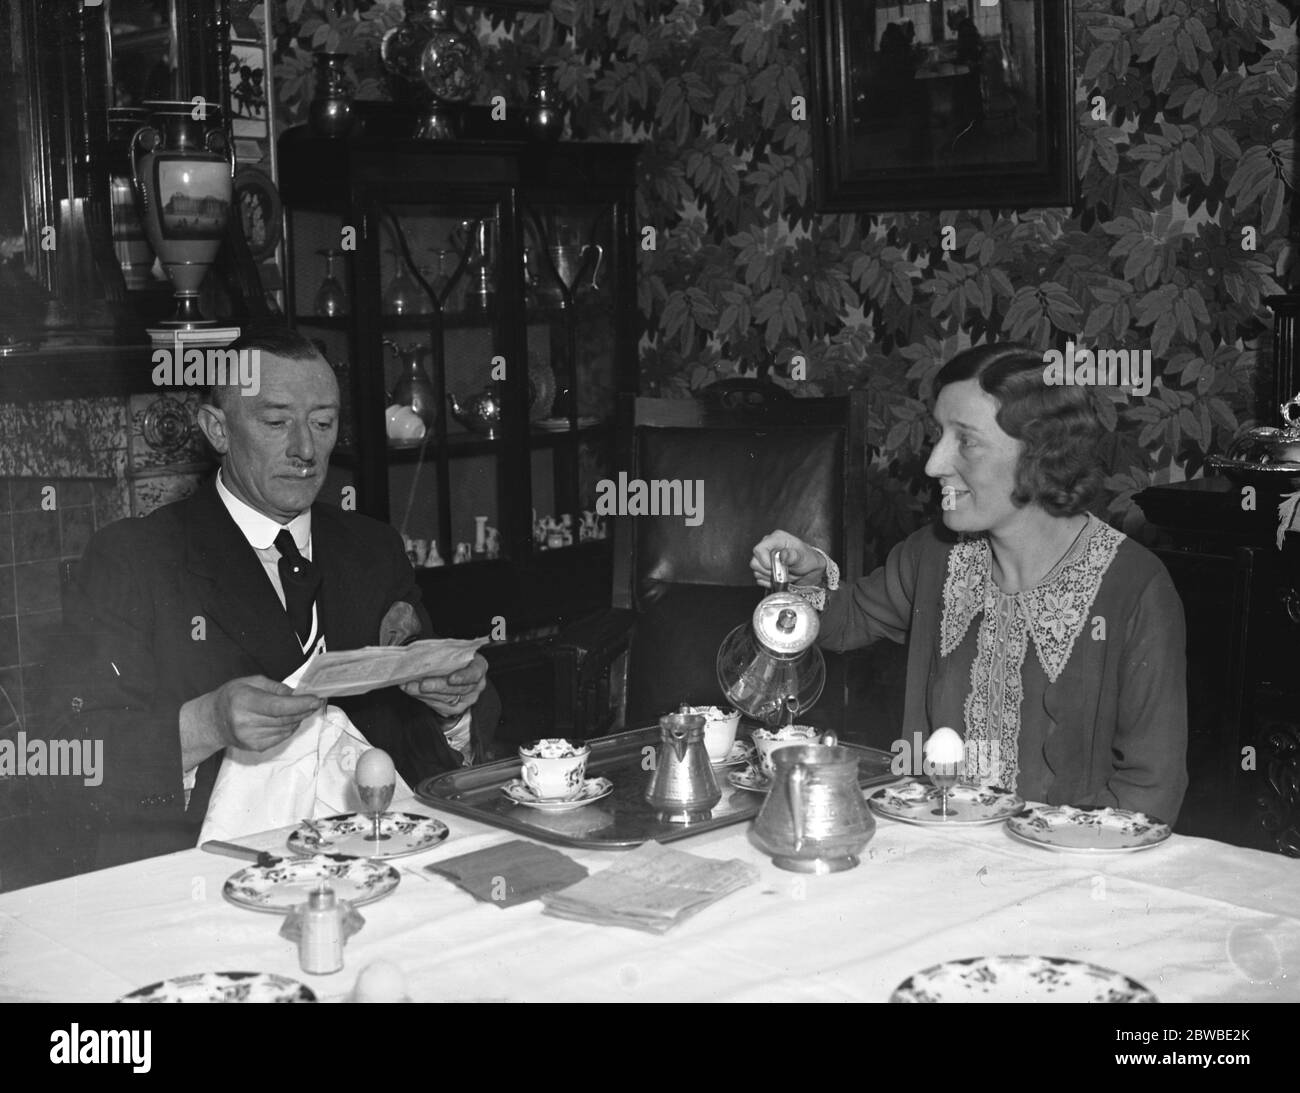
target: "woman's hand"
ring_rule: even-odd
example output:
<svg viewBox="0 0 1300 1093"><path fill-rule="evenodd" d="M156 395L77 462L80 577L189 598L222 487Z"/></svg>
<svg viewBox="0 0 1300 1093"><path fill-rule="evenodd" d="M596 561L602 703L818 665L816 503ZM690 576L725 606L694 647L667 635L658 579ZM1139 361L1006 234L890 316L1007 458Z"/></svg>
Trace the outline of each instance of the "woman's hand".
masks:
<svg viewBox="0 0 1300 1093"><path fill-rule="evenodd" d="M815 585L822 583L826 567L825 560L819 552L789 533L778 530L767 535L754 547L750 565L758 584L767 588L772 587L772 552L781 549L790 584Z"/></svg>

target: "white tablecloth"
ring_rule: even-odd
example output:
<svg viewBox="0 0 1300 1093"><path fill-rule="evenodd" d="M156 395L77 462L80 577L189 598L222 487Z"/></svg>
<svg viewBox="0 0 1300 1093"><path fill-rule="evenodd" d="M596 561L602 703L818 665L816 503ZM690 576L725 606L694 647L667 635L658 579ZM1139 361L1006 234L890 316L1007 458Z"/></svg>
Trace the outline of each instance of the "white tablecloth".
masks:
<svg viewBox="0 0 1300 1093"><path fill-rule="evenodd" d="M384 957L404 969L414 1000L774 1001L778 1000L883 1001L907 975L943 960L986 954L1042 954L1088 960L1134 976L1165 1001L1300 1001L1300 861L1178 835L1152 851L1091 857L1046 852L1014 842L1000 826L940 831L881 820L859 868L835 876L807 877L779 870L747 841L747 823L672 844L703 856L742 859L758 864L762 879L661 936L552 918L535 901L507 909L478 902L446 880L422 872L422 865L519 836L443 813L452 835L435 850L395 861L403 877L393 896L361 908L367 924L346 946L344 971L327 977L302 973L294 944L279 937L280 916L243 910L222 899L222 883L241 863L196 849L0 896L0 1000L107 1001L155 980L203 970L256 970L280 973L307 982L323 1001L343 999L366 963ZM594 872L613 862L616 852L564 850ZM285 831L243 840L251 846L283 852Z"/></svg>

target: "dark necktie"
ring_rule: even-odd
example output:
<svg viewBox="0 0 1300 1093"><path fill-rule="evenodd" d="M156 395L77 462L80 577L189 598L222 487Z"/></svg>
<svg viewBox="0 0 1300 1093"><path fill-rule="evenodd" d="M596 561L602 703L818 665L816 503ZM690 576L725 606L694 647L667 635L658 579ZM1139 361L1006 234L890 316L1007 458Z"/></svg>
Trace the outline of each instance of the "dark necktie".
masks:
<svg viewBox="0 0 1300 1093"><path fill-rule="evenodd" d="M312 627L312 609L321 581L320 573L312 562L303 557L298 549L288 528L279 531L274 542L281 556L278 562L278 569L284 593L286 610L302 645L310 639Z"/></svg>

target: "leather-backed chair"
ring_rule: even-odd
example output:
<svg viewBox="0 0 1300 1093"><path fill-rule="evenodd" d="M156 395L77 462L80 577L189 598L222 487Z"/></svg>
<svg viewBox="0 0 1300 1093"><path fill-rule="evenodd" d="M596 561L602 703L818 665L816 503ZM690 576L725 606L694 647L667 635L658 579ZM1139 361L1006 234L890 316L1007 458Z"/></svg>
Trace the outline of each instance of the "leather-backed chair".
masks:
<svg viewBox="0 0 1300 1093"><path fill-rule="evenodd" d="M864 554L867 393L838 398L794 399L775 385L730 381L696 399L623 398L619 406L618 466L630 482L702 483L702 510L691 524L681 514L617 515L614 531L614 582L611 610L568 629L556 639L556 732L583 737L649 724L681 703L725 705L715 670L717 648L731 628L747 623L765 591L756 585L749 567L753 544L772 530L783 529L825 550L839 565L844 582L861 575ZM820 702L800 720L856 738L861 735L849 701L874 683L866 652L827 655L827 684ZM886 672L874 684L893 687L896 673Z"/></svg>

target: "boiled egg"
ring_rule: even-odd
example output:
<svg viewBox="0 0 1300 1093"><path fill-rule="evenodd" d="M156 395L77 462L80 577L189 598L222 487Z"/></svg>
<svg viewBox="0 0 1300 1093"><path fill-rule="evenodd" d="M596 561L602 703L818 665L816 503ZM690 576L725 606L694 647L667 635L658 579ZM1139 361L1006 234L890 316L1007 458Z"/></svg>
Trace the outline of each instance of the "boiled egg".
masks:
<svg viewBox="0 0 1300 1093"><path fill-rule="evenodd" d="M366 966L358 975L353 993L353 1001L360 1003L389 1003L410 1001L405 977L401 970L391 962L386 960L377 960Z"/></svg>
<svg viewBox="0 0 1300 1093"><path fill-rule="evenodd" d="M937 765L949 765L960 763L964 756L964 746L961 736L951 728L941 726L931 734L924 746L925 758Z"/></svg>
<svg viewBox="0 0 1300 1093"><path fill-rule="evenodd" d="M370 749L362 754L358 760L355 771L355 778L358 785L376 787L395 784L395 766L389 754L381 749Z"/></svg>

